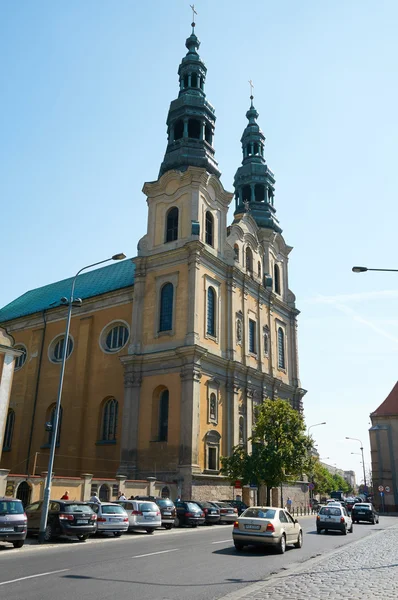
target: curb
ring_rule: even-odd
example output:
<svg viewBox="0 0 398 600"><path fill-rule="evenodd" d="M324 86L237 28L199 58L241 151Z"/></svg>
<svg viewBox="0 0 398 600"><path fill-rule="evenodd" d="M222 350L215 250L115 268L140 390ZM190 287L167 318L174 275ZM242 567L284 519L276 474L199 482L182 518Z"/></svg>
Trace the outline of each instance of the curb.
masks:
<svg viewBox="0 0 398 600"><path fill-rule="evenodd" d="M327 560L333 556L340 553L345 549L352 548L365 542L371 537L373 538L380 536L387 531L394 528L398 531L398 525L394 524L381 531L379 531L372 533L342 547L340 547L318 557L308 559L298 565L291 568L287 567L283 572L272 575L272 574L269 575L264 579L256 583L250 585L221 597L217 600L241 600L250 596L260 592L276 584L281 580L294 574L298 574L306 571L309 567L309 562L311 567L316 565L323 561Z"/></svg>

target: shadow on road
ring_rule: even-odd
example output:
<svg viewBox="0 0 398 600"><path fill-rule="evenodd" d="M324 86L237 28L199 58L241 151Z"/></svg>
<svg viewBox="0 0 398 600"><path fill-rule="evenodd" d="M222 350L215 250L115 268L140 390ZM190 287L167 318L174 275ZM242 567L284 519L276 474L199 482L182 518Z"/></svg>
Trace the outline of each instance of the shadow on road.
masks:
<svg viewBox="0 0 398 600"><path fill-rule="evenodd" d="M226 585L234 585L237 583L241 583L247 585L262 581L262 579L250 579L230 578L220 581L212 583L206 582L198 584L192 583L190 582L185 584L173 583L166 583L162 582L157 583L145 580L142 581L134 580L113 579L109 578L93 577L82 575L64 575L63 578L78 580L85 580L109 582L124 583L131 584L146 585L158 587L184 588L201 587L217 586L225 584Z"/></svg>

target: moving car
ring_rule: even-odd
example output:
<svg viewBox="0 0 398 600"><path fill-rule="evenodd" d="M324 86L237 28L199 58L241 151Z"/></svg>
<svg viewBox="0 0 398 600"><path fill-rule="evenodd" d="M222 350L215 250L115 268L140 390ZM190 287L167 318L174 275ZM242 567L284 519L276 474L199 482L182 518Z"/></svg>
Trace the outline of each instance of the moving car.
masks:
<svg viewBox="0 0 398 600"><path fill-rule="evenodd" d="M188 501L175 501L175 505L177 513L177 516L175 520L175 526L178 527L184 525L188 525L192 527L196 527L205 523L205 514L196 502Z"/></svg>
<svg viewBox="0 0 398 600"><path fill-rule="evenodd" d="M238 509L232 506L228 503L223 501L216 502L211 502L215 507L219 508L220 512L220 523L234 523L238 515Z"/></svg>
<svg viewBox="0 0 398 600"><path fill-rule="evenodd" d="M84 541L91 535L95 534L97 529L97 516L88 503L80 501L54 500L50 500L49 505L47 524L44 536L45 541L49 541L54 538L61 536L76 536L80 541ZM27 533L38 534L40 527L41 513L43 502L39 501L28 505L25 510L27 517Z"/></svg>
<svg viewBox="0 0 398 600"><path fill-rule="evenodd" d="M93 511L97 516L97 533L113 533L114 537L118 537L123 533L127 531L129 526L129 521L127 513L122 506L117 503L106 502L96 503L89 503L89 504Z"/></svg>
<svg viewBox="0 0 398 600"><path fill-rule="evenodd" d="M347 497L345 503L346 501L346 506L347 512L351 512L352 508L357 501L354 497Z"/></svg>
<svg viewBox="0 0 398 600"><path fill-rule="evenodd" d="M220 523L220 509L215 506L211 502L201 501L191 501L198 505L202 510L205 516L205 524L210 525Z"/></svg>
<svg viewBox="0 0 398 600"><path fill-rule="evenodd" d="M21 548L24 544L27 533L27 518L21 500L10 497L0 497L0 542L9 542L13 544L14 548Z"/></svg>
<svg viewBox="0 0 398 600"><path fill-rule="evenodd" d="M377 512L371 503L356 503L353 507L351 512L351 516L353 523L358 523L361 521L366 521L372 523L372 524L379 523L379 516Z"/></svg>
<svg viewBox="0 0 398 600"><path fill-rule="evenodd" d="M135 500L119 501L118 503L123 510L127 513L128 521L128 531L144 530L149 534L153 534L155 530L161 527L162 523L161 513L159 507L155 502L147 500L141 500L133 499Z"/></svg>
<svg viewBox="0 0 398 600"><path fill-rule="evenodd" d="M301 548L303 543L303 537L302 528L298 521L291 516L288 512L282 509L274 507L266 507L258 506L247 508L242 514L234 523L232 535L234 545L237 551L241 551L247 545L254 545L273 546L281 555L285 552L286 546L292 544L297 548Z"/></svg>
<svg viewBox="0 0 398 600"><path fill-rule="evenodd" d="M348 514L344 506L337 502L335 503L330 503L326 506L322 507L318 513L316 520L317 533L320 534L322 530L328 531L329 530L336 530L340 531L345 535L353 532L353 522L351 518Z"/></svg>
<svg viewBox="0 0 398 600"><path fill-rule="evenodd" d="M133 499L138 500L149 500L155 502L158 506L160 510L161 514L161 522L162 526L166 529L171 529L174 525L175 520L176 516L176 510L175 506L173 502L170 498L165 498L150 496L137 496Z"/></svg>

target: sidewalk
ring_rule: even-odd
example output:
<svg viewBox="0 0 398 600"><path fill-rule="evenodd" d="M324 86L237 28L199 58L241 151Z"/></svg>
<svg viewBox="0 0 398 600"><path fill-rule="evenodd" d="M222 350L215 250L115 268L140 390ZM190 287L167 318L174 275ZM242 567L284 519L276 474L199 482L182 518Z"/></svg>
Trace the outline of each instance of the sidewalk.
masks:
<svg viewBox="0 0 398 600"><path fill-rule="evenodd" d="M387 600L398 598L398 524L388 529L372 534L340 549L333 551L326 556L308 561L296 568L286 572L227 595L219 600L302 600L306 598L313 600L372 600L376 598Z"/></svg>

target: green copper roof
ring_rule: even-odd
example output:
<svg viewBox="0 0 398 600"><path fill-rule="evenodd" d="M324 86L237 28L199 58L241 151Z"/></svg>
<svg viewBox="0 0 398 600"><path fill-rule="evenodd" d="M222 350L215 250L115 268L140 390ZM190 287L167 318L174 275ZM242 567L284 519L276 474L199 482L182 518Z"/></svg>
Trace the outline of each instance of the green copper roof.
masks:
<svg viewBox="0 0 398 600"><path fill-rule="evenodd" d="M134 278L135 266L130 259L113 263L107 266L84 273L78 276L76 284L74 298L80 297L82 300L134 285ZM64 295L69 298L73 277L26 292L0 310L0 324L11 320L41 311L47 308L51 308L50 304L55 303L52 307L60 304L60 300Z"/></svg>

